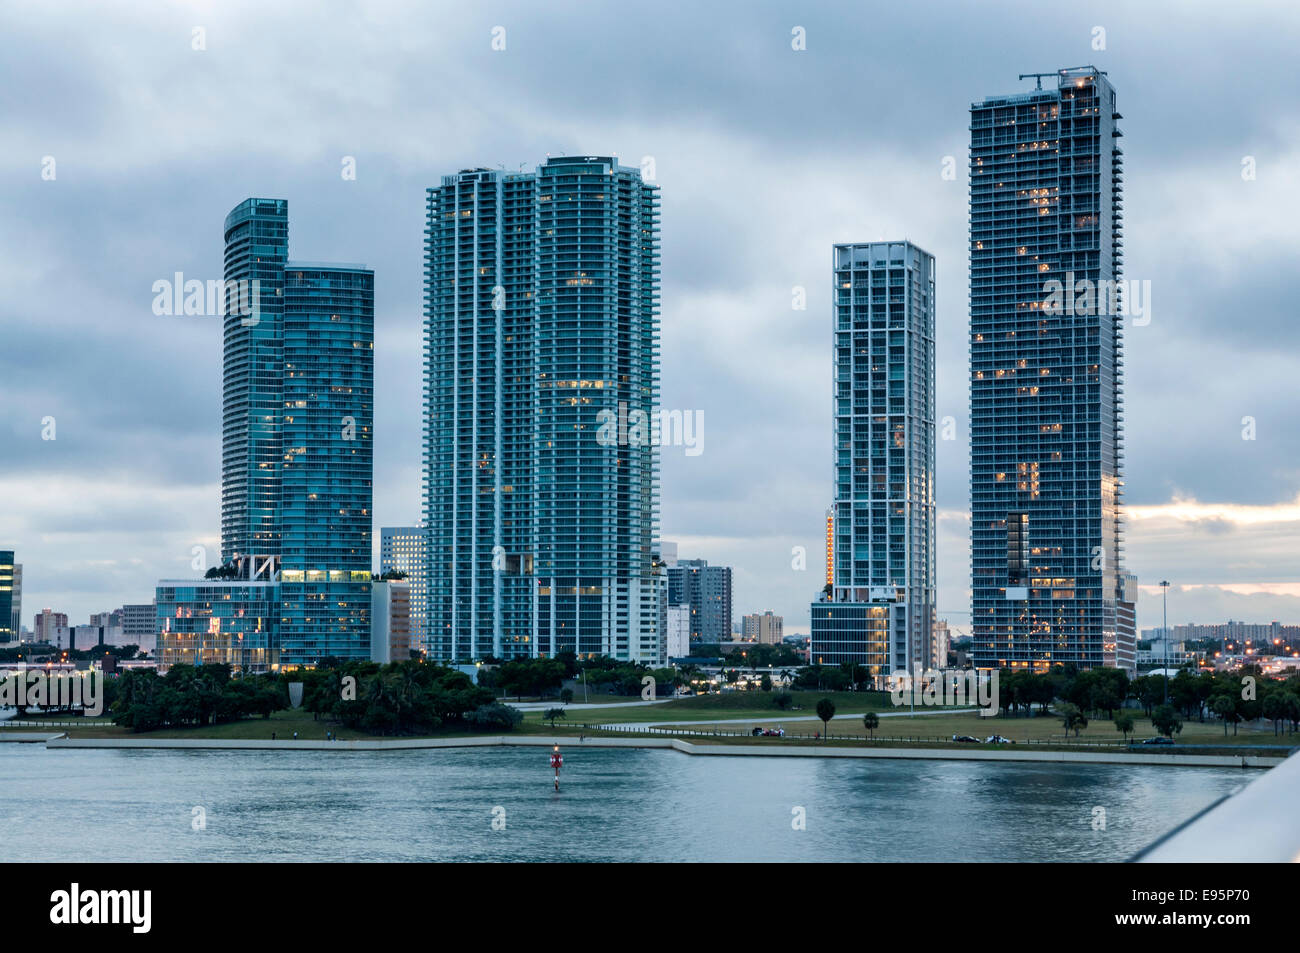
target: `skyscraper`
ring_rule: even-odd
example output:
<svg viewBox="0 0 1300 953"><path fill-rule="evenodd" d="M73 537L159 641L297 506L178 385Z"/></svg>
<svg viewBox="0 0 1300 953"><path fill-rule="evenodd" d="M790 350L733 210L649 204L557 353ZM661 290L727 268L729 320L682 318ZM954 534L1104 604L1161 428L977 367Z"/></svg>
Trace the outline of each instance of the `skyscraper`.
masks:
<svg viewBox="0 0 1300 953"><path fill-rule="evenodd" d="M971 106L970 187L970 384L972 571L972 652L976 666L1045 670L1058 661L1090 667L1106 664L1107 646L1115 643L1121 584L1122 344L1121 296L1116 293L1122 266L1122 155L1115 92L1104 74L1092 66L1036 75L1037 89L988 99Z"/></svg>
<svg viewBox="0 0 1300 953"><path fill-rule="evenodd" d="M811 607L811 661L824 664L851 663L865 665L876 679L902 669L915 673L933 666L931 635L935 592L935 356L934 257L907 241L835 245L833 250L834 500L827 535L833 558L831 593Z"/></svg>
<svg viewBox="0 0 1300 953"><path fill-rule="evenodd" d="M198 585L175 579L158 588L157 603L164 659L181 660L191 647L203 661L249 661L257 667L316 664L322 657L369 658L373 394L373 272L360 265L288 262L288 212L285 200L249 198L232 210L225 222L225 282L222 495L222 563L235 569L237 582L211 580ZM232 614L228 605L215 612L209 600L225 586L226 597L247 604ZM226 618L240 619L234 640Z"/></svg>
<svg viewBox="0 0 1300 953"><path fill-rule="evenodd" d="M341 658L367 657L371 603L372 521L373 344L374 340L373 272L360 265L289 262L284 273L282 450L279 529L281 544L281 644L283 664L311 664L326 655Z"/></svg>
<svg viewBox="0 0 1300 953"><path fill-rule="evenodd" d="M550 655L563 650L631 659L659 656L659 599L651 564L657 501L657 448L620 428L614 441L599 439L602 410L622 420L633 414L655 415L658 401L658 190L612 157L552 157L532 173L474 169L443 177L442 186L428 190L426 243L426 516L430 553L428 608L431 656L442 659Z"/></svg>
<svg viewBox="0 0 1300 953"><path fill-rule="evenodd" d="M23 568L22 564L14 562L13 567L13 588L11 621L12 635L12 640L19 640L22 632L22 626L21 622L22 610Z"/></svg>
<svg viewBox="0 0 1300 953"><path fill-rule="evenodd" d="M20 610L20 601L17 614L15 610L15 553L11 550L0 550L0 643L18 641L20 629L13 622ZM20 599L20 587L16 598Z"/></svg>

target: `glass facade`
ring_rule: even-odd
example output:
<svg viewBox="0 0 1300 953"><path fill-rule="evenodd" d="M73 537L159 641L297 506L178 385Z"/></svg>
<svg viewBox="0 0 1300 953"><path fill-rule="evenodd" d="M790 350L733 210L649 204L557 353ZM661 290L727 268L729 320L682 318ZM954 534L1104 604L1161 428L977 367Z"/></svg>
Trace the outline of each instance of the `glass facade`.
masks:
<svg viewBox="0 0 1300 953"><path fill-rule="evenodd" d="M19 628L16 620L20 611L15 608L15 552L10 550L0 550L0 642L16 641L19 636Z"/></svg>
<svg viewBox="0 0 1300 953"><path fill-rule="evenodd" d="M279 526L283 347L283 275L288 249L288 222L287 201L249 198L230 212L225 221L224 277L227 283L223 351L222 560L223 564L238 556L279 554L280 548ZM258 283L256 315L249 301L232 292L243 281L251 297L254 280Z"/></svg>
<svg viewBox="0 0 1300 953"><path fill-rule="evenodd" d="M222 502L222 563L238 569L238 580L227 588L197 582L158 587L158 609L162 656L191 650L197 624L178 620L212 618L202 650L235 652L240 641L258 642L254 665L315 665L322 657L369 658L372 491L374 272L361 266L288 261L288 206L284 200L251 198L241 203L226 218ZM270 622L263 602L269 598L277 607Z"/></svg>
<svg viewBox="0 0 1300 953"><path fill-rule="evenodd" d="M656 448L650 443L598 441L600 412L655 414L658 403L658 191L611 157L552 158L532 173L463 170L428 192L426 246L426 514L429 554L428 594L429 652L439 660L548 655L560 651L653 659L659 655L659 598L650 562L658 499Z"/></svg>
<svg viewBox="0 0 1300 953"><path fill-rule="evenodd" d="M285 664L311 664L323 657L353 658L369 656L372 499L373 363L373 271L358 267L289 262L283 284L283 344L281 501L279 522L281 541L282 652Z"/></svg>
<svg viewBox="0 0 1300 953"><path fill-rule="evenodd" d="M381 527L380 556L380 573L394 570L406 573L409 586L411 648L425 649L427 644L428 615L427 611L428 583L427 532L423 526Z"/></svg>
<svg viewBox="0 0 1300 953"><path fill-rule="evenodd" d="M834 352L834 450L835 495L828 535L833 604L865 604L862 611L814 603L811 654L828 662L866 664L876 677L901 669L923 670L932 666L931 639L935 592L935 342L934 257L907 241L835 245L833 250ZM858 645L846 636L854 620L864 622Z"/></svg>
<svg viewBox="0 0 1300 953"><path fill-rule="evenodd" d="M865 666L874 677L887 676L893 670L889 650L892 610L889 605L860 602L824 602L813 604L811 611L810 663L828 665L846 663Z"/></svg>
<svg viewBox="0 0 1300 953"><path fill-rule="evenodd" d="M973 658L976 666L1043 670L1060 661L1090 668L1108 663L1106 647L1115 644L1122 553L1120 511L1122 488L1122 322L1105 293L1075 299L1085 281L1099 290L1120 279L1122 264L1122 154L1114 89L1101 71L1088 67L1049 74L1056 82L1023 94L993 97L971 106L970 189L970 386Z"/></svg>
<svg viewBox="0 0 1300 953"><path fill-rule="evenodd" d="M158 661L164 667L174 664L230 664L236 671L248 673L272 671L280 662L278 628L280 611L277 587L274 582L251 582L243 580L163 580L156 589L157 605Z"/></svg>

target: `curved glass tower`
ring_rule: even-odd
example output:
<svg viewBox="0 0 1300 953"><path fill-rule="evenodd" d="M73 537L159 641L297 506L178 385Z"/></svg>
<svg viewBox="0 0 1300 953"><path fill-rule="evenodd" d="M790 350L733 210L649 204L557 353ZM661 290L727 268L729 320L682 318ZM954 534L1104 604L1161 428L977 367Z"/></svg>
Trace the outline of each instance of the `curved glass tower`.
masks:
<svg viewBox="0 0 1300 953"><path fill-rule="evenodd" d="M267 657L283 665L312 665L324 657L369 658L372 491L373 365L373 272L360 265L289 262L287 201L251 197L232 210L225 222L225 280L222 497L222 563L237 565L242 581L278 584L279 618L259 631L280 646Z"/></svg>

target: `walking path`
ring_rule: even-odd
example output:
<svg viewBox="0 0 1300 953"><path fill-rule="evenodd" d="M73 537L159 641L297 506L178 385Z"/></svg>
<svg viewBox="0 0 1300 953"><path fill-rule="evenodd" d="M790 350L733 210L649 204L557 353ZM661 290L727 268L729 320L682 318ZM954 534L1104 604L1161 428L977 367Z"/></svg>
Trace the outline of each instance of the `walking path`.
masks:
<svg viewBox="0 0 1300 953"><path fill-rule="evenodd" d="M830 745L698 744L673 738L561 737L523 736L489 736L472 738L341 741L200 739L74 739L63 737L47 740L47 748L149 749L282 750L352 752L504 746L548 748L558 744L565 753L578 748L627 748L672 750L695 756L807 757L877 759L899 759L1166 765L1171 766L1271 768L1286 759L1273 757L1109 752L1041 751L1006 749L950 749L879 747L837 747Z"/></svg>
<svg viewBox="0 0 1300 953"><path fill-rule="evenodd" d="M759 724L816 721L822 720L815 714L778 717L744 718L695 718L679 720L660 719L655 721L632 723L617 723L593 726L599 728L613 730L646 730L652 727L663 725L685 726L698 725ZM959 714L980 711L974 707L960 709L925 709L918 711L904 711L876 712L880 718L901 717L914 717ZM846 713L836 716L841 720L852 720L859 722L863 713ZM832 718L832 727L836 723Z"/></svg>
<svg viewBox="0 0 1300 953"><path fill-rule="evenodd" d="M659 705L674 700L671 696L650 701L615 702L570 703L566 705L558 700L543 702L512 702L507 699L497 699L501 702L521 711L536 711L559 707L567 711L595 709L618 709Z"/></svg>

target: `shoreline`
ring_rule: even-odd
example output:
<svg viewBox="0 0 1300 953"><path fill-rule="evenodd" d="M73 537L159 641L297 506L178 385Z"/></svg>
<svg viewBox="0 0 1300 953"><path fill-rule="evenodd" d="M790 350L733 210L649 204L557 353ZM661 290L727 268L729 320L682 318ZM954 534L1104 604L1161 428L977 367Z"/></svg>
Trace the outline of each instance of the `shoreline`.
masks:
<svg viewBox="0 0 1300 953"><path fill-rule="evenodd" d="M872 747L775 746L699 744L674 738L626 738L594 737L580 740L570 736L486 736L479 738L380 739L341 741L312 740L95 738L75 739L62 734L33 733L24 738L14 737L3 740L35 743L44 742L47 749L217 750L280 750L357 752L484 747L551 747L558 744L562 750L577 748L627 748L673 750L692 756L868 758L916 760L940 760L1155 765L1193 767L1231 767L1269 769L1285 761L1283 757L1256 756L1053 751Z"/></svg>

